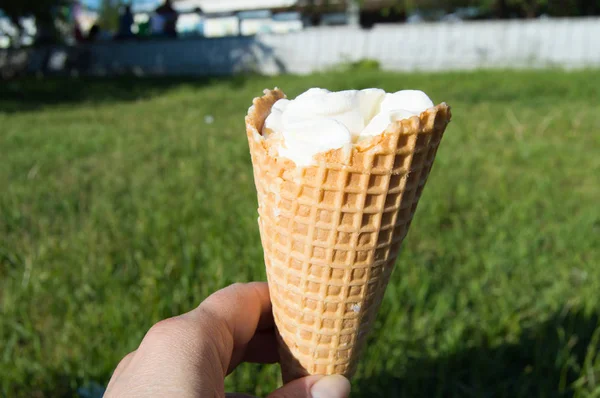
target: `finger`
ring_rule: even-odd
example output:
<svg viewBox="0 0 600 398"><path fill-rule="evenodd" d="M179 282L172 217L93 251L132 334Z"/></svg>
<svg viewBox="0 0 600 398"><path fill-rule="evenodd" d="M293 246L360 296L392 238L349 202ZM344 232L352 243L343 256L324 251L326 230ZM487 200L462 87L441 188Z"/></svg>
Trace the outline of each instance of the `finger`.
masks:
<svg viewBox="0 0 600 398"><path fill-rule="evenodd" d="M269 395L268 398L345 398L349 397L350 391L350 383L345 377L338 375L330 376L309 376L295 380L281 387Z"/></svg>
<svg viewBox="0 0 600 398"><path fill-rule="evenodd" d="M257 332L246 346L234 349L228 369L227 374L230 374L241 362L245 362L269 364L275 363L279 361L279 356L277 350L277 345L274 328L269 330Z"/></svg>
<svg viewBox="0 0 600 398"><path fill-rule="evenodd" d="M117 377L119 382L112 385L113 389L120 385L123 391L138 390L146 396L147 390L152 389L154 396L166 396L175 385L179 396L185 396L185 392L192 396L224 396L223 380L234 351L242 353L258 328L268 329L273 327L270 299L266 282L233 285L213 294L195 309L183 315L163 320L152 326L140 344L136 353L123 363L120 373ZM119 397L119 391L115 390L114 395Z"/></svg>
<svg viewBox="0 0 600 398"><path fill-rule="evenodd" d="M219 354L224 376L233 359L241 359L244 350L258 329L264 329L274 326L271 311L271 304L267 284L263 282L254 282L246 284L234 284L211 295L198 307L185 316L195 317L199 323L212 323L219 332L218 341Z"/></svg>
<svg viewBox="0 0 600 398"><path fill-rule="evenodd" d="M206 309L218 310L223 320L227 321L232 331L237 325L240 329L236 332L244 332L248 334L247 342L256 330L266 330L274 327L274 323L268 286L266 282L252 282L250 283L236 283L214 293L204 300L197 309L203 308ZM254 318L256 314L260 314L257 323ZM242 319L248 322L241 322ZM237 333L235 337L240 337Z"/></svg>
<svg viewBox="0 0 600 398"><path fill-rule="evenodd" d="M279 361L279 355L277 349L277 342L275 336L275 329L270 329L272 330L259 332L253 337L246 347L242 361L244 362L261 363L275 363Z"/></svg>

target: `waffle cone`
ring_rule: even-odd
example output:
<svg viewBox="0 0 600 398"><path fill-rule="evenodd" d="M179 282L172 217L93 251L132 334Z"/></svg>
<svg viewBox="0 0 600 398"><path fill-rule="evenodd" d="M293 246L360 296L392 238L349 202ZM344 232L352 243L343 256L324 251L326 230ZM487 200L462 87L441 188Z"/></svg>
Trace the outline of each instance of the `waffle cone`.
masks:
<svg viewBox="0 0 600 398"><path fill-rule="evenodd" d="M274 102L286 96L279 90L266 90L263 97L255 98L246 118L246 126L258 197L259 225L275 321L278 332L280 358L284 382L310 374L340 374L350 377L354 373L360 352L381 302L403 240L406 235L433 162L440 141L451 116L449 107L443 103L416 116L390 124L383 134L355 144L350 152L339 149L315 155L317 165L297 168L291 160L278 157L272 141L263 139L260 132Z"/></svg>

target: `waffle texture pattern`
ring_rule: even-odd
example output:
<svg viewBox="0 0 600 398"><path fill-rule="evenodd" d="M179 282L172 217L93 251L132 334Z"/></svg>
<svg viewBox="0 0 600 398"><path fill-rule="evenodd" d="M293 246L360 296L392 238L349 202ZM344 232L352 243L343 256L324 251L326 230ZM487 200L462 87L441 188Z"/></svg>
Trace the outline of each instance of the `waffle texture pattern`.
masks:
<svg viewBox="0 0 600 398"><path fill-rule="evenodd" d="M279 90L265 90L264 96L255 98L246 118L246 125L258 198L259 224L275 321L278 331L282 371L285 382L310 374L340 374L350 377L355 371L359 355L367 334L374 321L401 246L410 225L444 132L451 116L449 107L443 103L414 117L391 124L384 134L355 144L351 151L333 150L316 156L317 165L300 168L287 159L278 157L273 145L259 134L273 103L285 95Z"/></svg>

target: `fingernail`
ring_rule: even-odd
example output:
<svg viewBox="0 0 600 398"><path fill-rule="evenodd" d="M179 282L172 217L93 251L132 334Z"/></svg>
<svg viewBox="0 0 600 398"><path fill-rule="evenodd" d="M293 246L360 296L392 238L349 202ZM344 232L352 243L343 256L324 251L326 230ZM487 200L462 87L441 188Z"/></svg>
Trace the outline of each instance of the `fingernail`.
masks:
<svg viewBox="0 0 600 398"><path fill-rule="evenodd" d="M340 375L332 375L330 376L326 376L317 381L312 387L310 391L312 398L347 398L349 395L351 386L349 380Z"/></svg>

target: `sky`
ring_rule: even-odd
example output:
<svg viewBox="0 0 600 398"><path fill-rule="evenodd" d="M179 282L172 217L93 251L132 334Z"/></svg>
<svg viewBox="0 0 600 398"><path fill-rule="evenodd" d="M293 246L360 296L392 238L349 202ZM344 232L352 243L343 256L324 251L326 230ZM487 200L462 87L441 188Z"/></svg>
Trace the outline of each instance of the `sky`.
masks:
<svg viewBox="0 0 600 398"><path fill-rule="evenodd" d="M80 0L82 3L90 7L90 8L98 9L101 3L101 0ZM160 1L162 0L128 0L132 3L139 4L148 4L157 5L162 2Z"/></svg>
<svg viewBox="0 0 600 398"><path fill-rule="evenodd" d="M297 0L205 0L200 2L204 11L209 13L257 8L269 8L293 5ZM133 6L134 12L147 11L155 9L158 5L162 4L165 0L120 0L123 2L130 2ZM91 8L97 10L100 6L103 0L79 0L84 4ZM192 0L187 1L183 1L179 4L182 8L191 10L198 4Z"/></svg>

